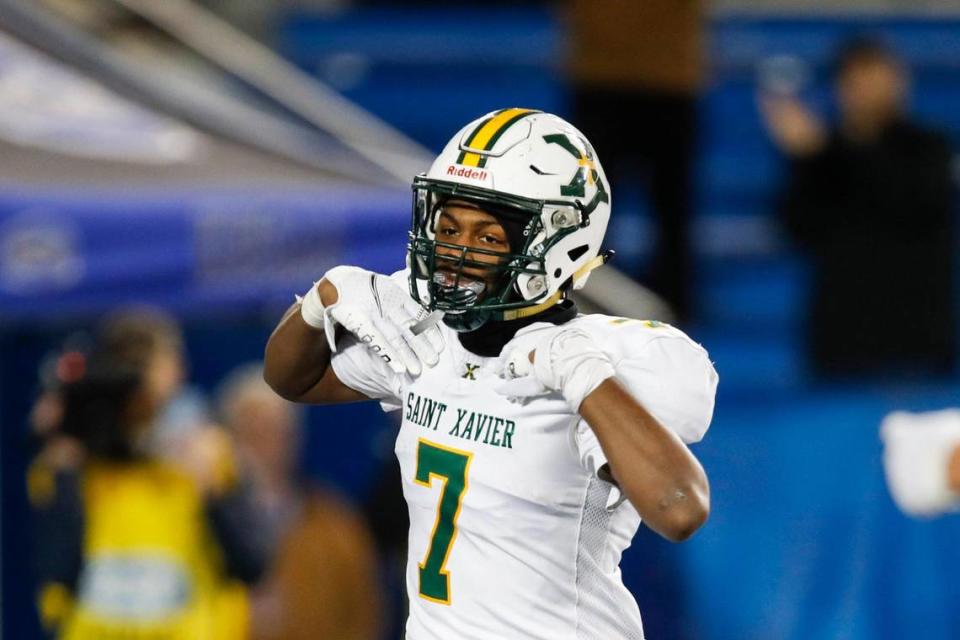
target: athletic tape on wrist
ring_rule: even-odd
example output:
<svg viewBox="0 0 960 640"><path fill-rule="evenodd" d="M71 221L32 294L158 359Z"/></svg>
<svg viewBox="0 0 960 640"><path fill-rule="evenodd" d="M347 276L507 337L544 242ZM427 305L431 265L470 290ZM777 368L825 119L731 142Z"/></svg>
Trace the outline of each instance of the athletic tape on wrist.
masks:
<svg viewBox="0 0 960 640"><path fill-rule="evenodd" d="M316 281L313 285L303 297L300 310L301 316L305 323L314 328L321 329L325 329L325 308L321 300L318 289L318 284Z"/></svg>

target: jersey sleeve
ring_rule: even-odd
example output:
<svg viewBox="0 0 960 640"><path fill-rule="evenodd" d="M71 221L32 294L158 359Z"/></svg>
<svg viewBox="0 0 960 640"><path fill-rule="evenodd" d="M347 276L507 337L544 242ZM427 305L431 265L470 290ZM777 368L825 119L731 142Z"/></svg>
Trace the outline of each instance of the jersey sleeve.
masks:
<svg viewBox="0 0 960 640"><path fill-rule="evenodd" d="M615 329L602 340L604 349L613 361L617 380L663 425L675 433L687 444L698 442L704 437L712 419L718 376L705 350L680 331L665 325L660 328L648 328L638 321L635 331L628 327ZM574 435L582 465L593 475L599 475L607 460L593 431L584 420L579 420Z"/></svg>
<svg viewBox="0 0 960 640"><path fill-rule="evenodd" d="M647 410L663 425L674 432L687 444L698 442L704 437L712 419L718 375L705 350L677 330L673 333L647 341L635 351L629 350L620 360L615 362L616 377Z"/></svg>
<svg viewBox="0 0 960 640"><path fill-rule="evenodd" d="M399 376L395 373L354 336L346 333L339 341L337 353L332 354L331 362L334 372L342 383L372 399L379 400L384 411L394 411L402 407Z"/></svg>
<svg viewBox="0 0 960 640"><path fill-rule="evenodd" d="M602 450L599 442L591 428L582 418L576 425L576 430L574 435L582 466L593 476L598 476L600 470L607 462L606 456Z"/></svg>

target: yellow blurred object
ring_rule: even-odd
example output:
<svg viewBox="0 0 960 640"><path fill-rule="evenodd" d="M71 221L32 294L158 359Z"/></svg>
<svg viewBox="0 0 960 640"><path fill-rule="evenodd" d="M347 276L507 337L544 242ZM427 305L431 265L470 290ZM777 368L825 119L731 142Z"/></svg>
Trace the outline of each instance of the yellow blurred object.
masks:
<svg viewBox="0 0 960 640"><path fill-rule="evenodd" d="M55 481L54 472L43 460L35 460L28 469L27 476L27 487L28 497L33 507L38 508L43 508L50 504L55 495Z"/></svg>
<svg viewBox="0 0 960 640"><path fill-rule="evenodd" d="M73 607L72 597L69 591L63 584L52 583L44 586L41 591L39 598L39 611L42 624L46 630L51 630L57 628L63 623Z"/></svg>
<svg viewBox="0 0 960 640"><path fill-rule="evenodd" d="M245 587L223 578L222 557L207 527L202 496L193 477L165 462L141 461L129 463L90 463L83 472L82 488L86 522L83 555L84 568L74 608L64 626L62 637L68 640L87 640L106 637L179 638L222 640L241 640L248 636L249 614Z"/></svg>

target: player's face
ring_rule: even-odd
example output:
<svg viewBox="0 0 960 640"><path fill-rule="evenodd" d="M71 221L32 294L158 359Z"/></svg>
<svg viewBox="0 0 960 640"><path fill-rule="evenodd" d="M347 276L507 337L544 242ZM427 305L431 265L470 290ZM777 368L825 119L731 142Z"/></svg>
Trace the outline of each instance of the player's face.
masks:
<svg viewBox="0 0 960 640"><path fill-rule="evenodd" d="M506 231L495 216L470 203L458 201L450 201L442 206L437 218L435 231L437 242L467 248L465 259L473 263L462 268L461 283L464 278L483 281L488 291L494 285L497 277L496 271L482 266L486 264L495 265L503 263L510 248ZM464 252L460 249L437 245L436 250L437 258L448 257L451 261L437 260L437 272L448 274L451 279L455 277L456 263ZM469 249L480 249L485 252L475 252ZM486 252L494 252L503 256L493 255Z"/></svg>

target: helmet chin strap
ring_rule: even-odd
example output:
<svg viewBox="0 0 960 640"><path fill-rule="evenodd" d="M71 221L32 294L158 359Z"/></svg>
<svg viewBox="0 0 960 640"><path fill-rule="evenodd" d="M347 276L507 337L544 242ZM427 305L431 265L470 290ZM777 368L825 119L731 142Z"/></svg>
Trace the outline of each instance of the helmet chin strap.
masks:
<svg viewBox="0 0 960 640"><path fill-rule="evenodd" d="M563 296L562 291L558 291L544 301L535 305L521 308L503 311L498 319L506 321L520 319L534 315L551 307L555 304L560 301Z"/></svg>
<svg viewBox="0 0 960 640"><path fill-rule="evenodd" d="M519 319L529 317L545 310L551 307L562 299L563 295L563 291L557 291L543 302L530 306L518 309L508 310L501 313L498 319L506 321ZM575 282L580 279L593 270L605 264L612 255L608 251L593 258L576 271L574 273L571 281Z"/></svg>

